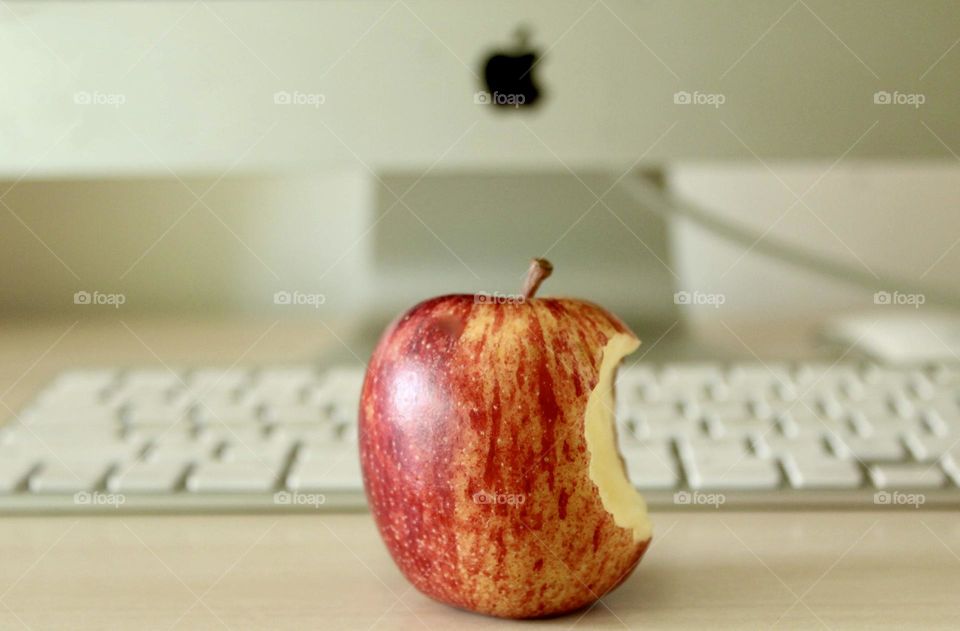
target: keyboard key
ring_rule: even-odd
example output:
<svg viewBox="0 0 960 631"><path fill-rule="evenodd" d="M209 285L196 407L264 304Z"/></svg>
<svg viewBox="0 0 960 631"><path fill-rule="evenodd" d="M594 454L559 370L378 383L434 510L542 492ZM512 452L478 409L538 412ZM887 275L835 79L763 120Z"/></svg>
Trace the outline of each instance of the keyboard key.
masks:
<svg viewBox="0 0 960 631"><path fill-rule="evenodd" d="M35 400L35 409L47 409L57 411L69 410L75 407L98 407L104 405L107 400L107 391L98 389L83 390L59 388L52 388L42 392Z"/></svg>
<svg viewBox="0 0 960 631"><path fill-rule="evenodd" d="M936 393L936 388L932 382L922 373L918 373L911 377L908 387L908 395L920 401L924 401L932 399Z"/></svg>
<svg viewBox="0 0 960 631"><path fill-rule="evenodd" d="M663 385L701 383L711 383L723 381L723 370L718 364L710 363L691 363L677 363L665 365L659 373L659 382Z"/></svg>
<svg viewBox="0 0 960 631"><path fill-rule="evenodd" d="M264 406L291 406L300 404L303 400L304 390L297 388L287 388L279 387L271 388L263 386L259 386L242 392L238 400L240 404L263 407Z"/></svg>
<svg viewBox="0 0 960 631"><path fill-rule="evenodd" d="M676 418L678 419L666 419L654 421L653 419L643 419L636 421L634 429L634 436L640 440L657 440L691 438L703 435L703 425L693 420Z"/></svg>
<svg viewBox="0 0 960 631"><path fill-rule="evenodd" d="M643 383L636 386L631 390L627 391L630 395L631 399L636 399L642 404L653 404L663 402L666 397L659 384L652 382L650 383ZM667 403L672 404L672 402Z"/></svg>
<svg viewBox="0 0 960 631"><path fill-rule="evenodd" d="M6 494L11 493L17 490L24 480L29 472L36 466L37 460L33 458L20 456L18 457L9 457L5 455L0 450L0 494Z"/></svg>
<svg viewBox="0 0 960 631"><path fill-rule="evenodd" d="M223 443L240 444L248 443L253 444L258 443L264 439L266 435L266 429L263 425L257 424L248 424L246 425L215 425L205 426L197 435L198 439L208 442L219 444Z"/></svg>
<svg viewBox="0 0 960 631"><path fill-rule="evenodd" d="M218 369L202 369L193 371L186 377L187 387L191 392L198 393L234 390L246 385L251 380L251 371L241 368L235 368L226 370Z"/></svg>
<svg viewBox="0 0 960 631"><path fill-rule="evenodd" d="M762 435L768 433L772 433L775 427L771 421L763 419L753 418L743 418L739 419L728 419L721 422L713 419L708 420L707 429L711 437L721 438L725 437L740 438L750 435Z"/></svg>
<svg viewBox="0 0 960 631"><path fill-rule="evenodd" d="M857 462L826 457L802 451L785 455L782 460L784 469L791 486L797 489L852 489L862 486L863 474Z"/></svg>
<svg viewBox="0 0 960 631"><path fill-rule="evenodd" d="M923 462L931 461L935 461L947 453L950 448L951 444L957 440L918 432L909 432L904 436L904 441L911 455L915 460Z"/></svg>
<svg viewBox="0 0 960 631"><path fill-rule="evenodd" d="M620 368L617 372L616 379L617 390L628 390L639 385L655 383L656 379L655 371L651 366L643 365L627 365Z"/></svg>
<svg viewBox="0 0 960 631"><path fill-rule="evenodd" d="M244 460L233 462L209 462L198 465L196 469L188 475L186 482L187 490L194 493L264 493L272 491L276 486L280 471L275 467L260 462Z"/></svg>
<svg viewBox="0 0 960 631"><path fill-rule="evenodd" d="M639 489L671 489L676 487L680 481L674 457L667 443L662 441L650 442L625 441L621 443L620 450L626 465L627 475L632 484Z"/></svg>
<svg viewBox="0 0 960 631"><path fill-rule="evenodd" d="M903 459L906 454L902 443L897 437L888 435L879 435L868 437L862 437L846 435L831 434L828 439L834 452L841 458L852 458L869 461L878 460L889 460L894 461Z"/></svg>
<svg viewBox="0 0 960 631"><path fill-rule="evenodd" d="M279 425L274 427L274 431L287 437L293 441L301 441L315 443L339 443L338 427L331 423L318 424L314 423L307 424Z"/></svg>
<svg viewBox="0 0 960 631"><path fill-rule="evenodd" d="M309 367L289 367L285 368L273 368L264 370L259 373L245 395L260 402L276 402L297 403L309 388L318 386L320 382L318 373Z"/></svg>
<svg viewBox="0 0 960 631"><path fill-rule="evenodd" d="M851 406L854 413L861 415L867 420L873 422L888 422L892 419L910 417L915 411L913 406L910 402L898 397L879 397L858 402L855 406Z"/></svg>
<svg viewBox="0 0 960 631"><path fill-rule="evenodd" d="M772 434L754 436L752 443L754 452L764 458L781 458L790 454L802 454L807 457L823 459L831 456L828 452L822 439L809 437L791 438Z"/></svg>
<svg viewBox="0 0 960 631"><path fill-rule="evenodd" d="M353 445L357 444L358 440L358 423L353 422L337 424L336 434L337 439L345 443Z"/></svg>
<svg viewBox="0 0 960 631"><path fill-rule="evenodd" d="M794 438L800 436L801 430L800 425L788 414L779 414L774 417L774 422L781 435L787 437ZM809 435L811 432L804 432Z"/></svg>
<svg viewBox="0 0 960 631"><path fill-rule="evenodd" d="M294 447L294 443L282 437L274 438L270 437L255 441L247 440L242 442L238 441L228 441L223 448L221 455L221 460L240 462L244 461L261 462L276 468L282 468Z"/></svg>
<svg viewBox="0 0 960 631"><path fill-rule="evenodd" d="M32 408L19 416L21 422L27 426L68 424L75 425L102 424L107 425L119 423L120 419L118 408L104 405L80 404L75 402L51 407Z"/></svg>
<svg viewBox="0 0 960 631"><path fill-rule="evenodd" d="M124 415L125 422L130 426L141 426L148 425L169 426L179 423L190 424L190 408L181 403L163 404L145 405L141 404L128 410Z"/></svg>
<svg viewBox="0 0 960 631"><path fill-rule="evenodd" d="M955 386L960 385L960 368L954 365L946 364L937 364L930 367L926 372L926 376L937 386Z"/></svg>
<svg viewBox="0 0 960 631"><path fill-rule="evenodd" d="M138 462L128 467L120 467L109 477L107 486L112 492L121 493L170 493L175 491L181 482L188 465L184 461L162 460L154 462Z"/></svg>
<svg viewBox="0 0 960 631"><path fill-rule="evenodd" d="M175 391L162 389L157 389L146 386L139 386L137 387L124 387L110 394L106 399L107 403L125 408L133 406L145 407L146 406L163 406L175 401Z"/></svg>
<svg viewBox="0 0 960 631"><path fill-rule="evenodd" d="M276 366L264 367L258 371L256 377L259 382L270 382L274 381L279 382L305 382L316 381L320 379L322 375L316 368L310 365L290 365L288 366Z"/></svg>
<svg viewBox="0 0 960 631"><path fill-rule="evenodd" d="M689 485L695 489L767 489L777 487L780 482L780 471L773 461L758 458L749 452L747 440L724 440L688 440L678 441L677 446Z"/></svg>
<svg viewBox="0 0 960 631"><path fill-rule="evenodd" d="M81 462L48 460L39 470L32 474L29 480L29 490L34 493L68 494L96 489L106 474L110 464L103 461L85 461Z"/></svg>
<svg viewBox="0 0 960 631"><path fill-rule="evenodd" d="M322 404L337 402L355 408L359 402L364 376L363 371L344 369L335 369L327 372L323 377L320 385L309 393L310 400Z"/></svg>
<svg viewBox="0 0 960 631"><path fill-rule="evenodd" d="M938 488L944 486L946 479L944 472L936 465L920 464L892 465L874 465L869 468L869 475L874 485L880 489L893 489Z"/></svg>
<svg viewBox="0 0 960 631"><path fill-rule="evenodd" d="M960 405L954 392L947 393L939 393L929 400L925 401L918 407L926 413L934 414L941 419L944 423L953 428L960 429Z"/></svg>
<svg viewBox="0 0 960 631"><path fill-rule="evenodd" d="M358 452L351 450L345 450L341 448L330 449L315 445L310 445L296 459L287 478L286 487L293 491L322 491L326 490L343 491L358 490L362 488L362 477Z"/></svg>
<svg viewBox="0 0 960 631"><path fill-rule="evenodd" d="M108 388L116 382L119 372L113 369L84 369L82 370L71 370L60 374L51 384L50 389L75 390L102 390Z"/></svg>
<svg viewBox="0 0 960 631"><path fill-rule="evenodd" d="M680 406L675 403L671 402L669 403L645 403L630 411L630 417L636 420L643 420L652 423L665 423L677 421L686 417L683 414Z"/></svg>
<svg viewBox="0 0 960 631"><path fill-rule="evenodd" d="M62 436L54 435L21 436L16 440L4 445L0 450L0 454L16 452L23 456L34 457L45 462L57 462L58 458L94 463L99 462L109 463L134 458L143 451L144 444L140 440L124 441L112 435L102 434L92 438L90 434L74 436L67 434Z"/></svg>
<svg viewBox="0 0 960 631"><path fill-rule="evenodd" d="M184 385L184 380L180 373L164 368L157 369L141 369L129 370L122 375L120 381L121 383L120 388L145 389L160 390L169 389Z"/></svg>
<svg viewBox="0 0 960 631"><path fill-rule="evenodd" d="M658 459L664 461L673 461L674 457L672 447L670 442L665 440L655 441L651 441L637 440L632 437L624 435L619 437L618 446L621 452L624 457L636 455L643 458L649 458Z"/></svg>
<svg viewBox="0 0 960 631"><path fill-rule="evenodd" d="M158 441L173 440L177 440L190 441L195 439L196 431L192 423L181 423L169 425L143 425L127 428L124 435L127 440L135 440L145 443L149 442L154 443Z"/></svg>
<svg viewBox="0 0 960 631"><path fill-rule="evenodd" d="M953 429L951 425L944 421L936 411L927 410L920 413L919 420L923 427L933 434L939 437L944 437L950 434Z"/></svg>
<svg viewBox="0 0 960 631"><path fill-rule="evenodd" d="M195 414L198 423L216 425L221 423L230 425L241 424L253 424L261 422L261 415L259 406L245 405L203 404L196 407Z"/></svg>
<svg viewBox="0 0 960 631"><path fill-rule="evenodd" d="M738 438L731 438L714 440L707 438L691 438L676 441L681 458L688 459L731 461L750 455L748 448L749 444L746 439Z"/></svg>
<svg viewBox="0 0 960 631"><path fill-rule="evenodd" d="M147 452L144 459L150 462L179 463L195 463L210 460L219 445L215 441L203 440L173 436L165 438L154 444Z"/></svg>
<svg viewBox="0 0 960 631"><path fill-rule="evenodd" d="M846 426L843 421L827 417L816 409L797 402L779 417L781 425L789 435L802 436L820 436L830 432L842 431Z"/></svg>
<svg viewBox="0 0 960 631"><path fill-rule="evenodd" d="M723 421L731 419L736 419L753 418L757 416L754 412L754 408L750 402L741 400L716 402L710 401L699 401L696 405L696 412L699 417L711 417Z"/></svg>
<svg viewBox="0 0 960 631"><path fill-rule="evenodd" d="M692 488L700 490L749 490L772 489L780 486L781 476L780 470L773 461L751 457L725 461L698 459L694 461L683 461L688 482Z"/></svg>
<svg viewBox="0 0 960 631"><path fill-rule="evenodd" d="M727 373L727 380L731 386L745 389L768 390L778 384L789 384L793 382L789 367L783 364L749 364L745 363L730 368Z"/></svg>
<svg viewBox="0 0 960 631"><path fill-rule="evenodd" d="M284 425L288 424L305 425L313 424L318 425L329 423L330 419L321 410L319 406L313 405L269 405L264 407L263 412L263 417L267 422Z"/></svg>

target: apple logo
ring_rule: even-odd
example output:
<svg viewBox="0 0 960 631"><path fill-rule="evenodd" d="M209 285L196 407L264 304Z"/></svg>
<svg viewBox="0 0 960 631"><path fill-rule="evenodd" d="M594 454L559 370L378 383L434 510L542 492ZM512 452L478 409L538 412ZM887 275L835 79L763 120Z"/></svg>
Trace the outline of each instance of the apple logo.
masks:
<svg viewBox="0 0 960 631"><path fill-rule="evenodd" d="M537 51L529 46L529 31L521 26L515 33L516 43L512 49L495 51L489 56L484 64L483 75L486 87L486 92L477 93L475 100L478 104L517 108L534 106L543 94L535 82L534 73L540 59Z"/></svg>

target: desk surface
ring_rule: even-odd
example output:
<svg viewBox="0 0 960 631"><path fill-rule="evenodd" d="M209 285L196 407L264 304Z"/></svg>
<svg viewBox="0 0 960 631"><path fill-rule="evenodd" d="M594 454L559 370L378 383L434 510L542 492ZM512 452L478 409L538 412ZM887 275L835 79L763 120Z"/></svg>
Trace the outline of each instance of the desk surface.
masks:
<svg viewBox="0 0 960 631"><path fill-rule="evenodd" d="M463 613L435 603L412 589L391 562L368 515L137 516L120 514L108 517L14 517L0 519L0 628L48 629L158 628L387 629L507 628L511 623ZM568 628L879 628L955 628L960 615L960 522L955 514L921 509L876 512L749 513L720 509L713 512L662 512L654 514L655 540L639 570L620 588L589 610L535 624ZM205 321L187 325L164 321L4 323L0 326L0 401L15 408L59 368L87 364L138 363L297 361L309 359L323 344L339 344L315 324Z"/></svg>

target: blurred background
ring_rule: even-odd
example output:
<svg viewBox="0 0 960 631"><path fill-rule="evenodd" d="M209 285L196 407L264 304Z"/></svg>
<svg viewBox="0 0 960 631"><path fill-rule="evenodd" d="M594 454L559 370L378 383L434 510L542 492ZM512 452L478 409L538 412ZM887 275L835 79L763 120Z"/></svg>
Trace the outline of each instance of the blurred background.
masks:
<svg viewBox="0 0 960 631"><path fill-rule="evenodd" d="M602 303L654 336L679 325L689 332L716 325L718 319L827 321L836 315L894 307L876 301L876 291L924 293L926 311L951 300L960 266L960 116L960 12L954 2L824 2L813 0L698 2L424 2L418 1L186 2L8 2L0 6L0 52L7 61L0 82L0 308L10 318L257 315L381 326L397 312L425 297L446 292L515 292L531 256L547 256L558 269L544 293L581 296ZM777 252L795 249L812 260L831 263L827 273Z"/></svg>

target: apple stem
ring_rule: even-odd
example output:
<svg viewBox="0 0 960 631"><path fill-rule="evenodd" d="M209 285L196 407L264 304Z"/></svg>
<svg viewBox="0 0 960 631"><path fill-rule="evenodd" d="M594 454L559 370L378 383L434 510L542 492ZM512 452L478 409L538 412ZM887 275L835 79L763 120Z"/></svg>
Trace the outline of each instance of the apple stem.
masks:
<svg viewBox="0 0 960 631"><path fill-rule="evenodd" d="M553 266L548 260L541 258L534 258L531 262L522 290L525 301L533 298L542 283L552 274Z"/></svg>

